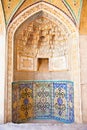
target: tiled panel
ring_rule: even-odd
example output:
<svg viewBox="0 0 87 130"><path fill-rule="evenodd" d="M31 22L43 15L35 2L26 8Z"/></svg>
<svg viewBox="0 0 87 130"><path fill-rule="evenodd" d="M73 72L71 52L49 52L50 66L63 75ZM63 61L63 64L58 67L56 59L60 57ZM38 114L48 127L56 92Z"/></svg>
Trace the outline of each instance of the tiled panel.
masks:
<svg viewBox="0 0 87 130"><path fill-rule="evenodd" d="M36 119L43 120L56 120L60 122L69 123L75 122L74 121L74 95L73 86L73 82L69 81L21 81L17 82L14 82L12 85L12 121L15 122L19 123L22 122L27 122L30 120Z"/></svg>
<svg viewBox="0 0 87 130"><path fill-rule="evenodd" d="M52 117L52 84L53 83L49 82L41 81L43 82L37 81L35 82L34 83L33 88L34 92L34 96L35 106L35 115L36 119L43 119L41 118L46 119L51 119Z"/></svg>
<svg viewBox="0 0 87 130"><path fill-rule="evenodd" d="M58 120L62 122L67 122L67 123L75 121L74 120L74 110L73 101L74 103L73 98L74 98L73 96L73 92L72 81L71 83L69 82L53 82L54 97L53 95L54 99L54 103L53 101L54 105L54 112L53 116L54 114L54 119Z"/></svg>
<svg viewBox="0 0 87 130"><path fill-rule="evenodd" d="M29 119L33 118L34 116L34 109L33 94L33 89L32 82L24 83L26 82L23 82L19 83L13 83L12 91L13 91L12 97L13 101L12 108L13 111L11 112L13 113L12 116L12 121L15 122L24 122L28 120Z"/></svg>

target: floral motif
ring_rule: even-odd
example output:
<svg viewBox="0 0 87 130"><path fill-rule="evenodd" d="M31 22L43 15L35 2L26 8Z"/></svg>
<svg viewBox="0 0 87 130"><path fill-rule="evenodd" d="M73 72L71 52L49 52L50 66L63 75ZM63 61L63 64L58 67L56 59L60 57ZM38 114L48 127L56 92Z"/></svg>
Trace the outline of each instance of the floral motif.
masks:
<svg viewBox="0 0 87 130"><path fill-rule="evenodd" d="M12 84L12 93L13 91L12 98L12 121L15 122L25 122L30 120L31 119L54 119L61 122L70 123L74 122L74 101L73 92L74 94L73 86L73 82L67 81L23 81L19 82L16 82Z"/></svg>

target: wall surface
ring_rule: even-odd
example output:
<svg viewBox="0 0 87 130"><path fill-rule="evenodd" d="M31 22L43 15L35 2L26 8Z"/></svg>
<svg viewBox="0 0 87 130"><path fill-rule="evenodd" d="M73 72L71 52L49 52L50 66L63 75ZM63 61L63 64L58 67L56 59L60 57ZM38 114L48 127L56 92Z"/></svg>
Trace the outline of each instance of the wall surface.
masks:
<svg viewBox="0 0 87 130"><path fill-rule="evenodd" d="M4 93L5 79L5 27L3 14L1 2L0 0L0 123L3 123L4 121Z"/></svg>
<svg viewBox="0 0 87 130"><path fill-rule="evenodd" d="M81 82L80 80L81 85L81 89L82 99L81 98L82 102L82 115L83 123L87 123L87 0L83 0L82 12L81 12L80 27L79 31L80 33L80 68Z"/></svg>
<svg viewBox="0 0 87 130"><path fill-rule="evenodd" d="M81 13L80 26L80 34L85 35L87 35L87 0L83 0L83 4Z"/></svg>
<svg viewBox="0 0 87 130"><path fill-rule="evenodd" d="M80 35L80 57L81 71L81 82L82 96L82 114L83 122L87 123L87 35Z"/></svg>
<svg viewBox="0 0 87 130"><path fill-rule="evenodd" d="M4 122L4 94L5 78L5 31L4 31L5 29L3 13L1 4L1 0L0 3L0 18L3 18L1 19L0 20L0 80L1 78L0 83L0 94L1 92L0 97L0 123ZM80 48L81 56L81 78L82 94L82 103L83 117L83 121L86 122L87 120L86 111L87 107L86 107L87 105L85 99L86 101L86 85L87 87L86 81L85 79L87 70L86 67L86 62L87 64L86 59L87 61L86 56L87 54L85 49L86 47L86 36L81 36L80 39L80 46L81 50ZM2 2L4 6L4 10L6 14L5 15L6 23L9 23L9 21L13 15L16 11L19 6L23 1L21 0L16 0L15 2L13 1L9 3L7 0L2 0ZM67 14L69 16L71 16L72 13L72 15L77 17L77 21L78 19L77 15L78 16L79 16L78 12L80 11L79 8L80 6L81 8L80 1L81 0L77 0L79 1L77 3L73 3L73 0L71 4L70 1L71 2L70 0L66 0L67 3L70 3L70 4L66 9L65 7L63 11L66 12L65 10L67 10ZM75 100L75 103L77 103L77 106L74 106L77 108L76 115L77 122L79 122L79 115L80 117L78 110L79 103L78 103L81 97L79 99ZM74 72L76 76L76 71L74 70L78 70L78 63L73 61L71 62L73 62L74 66L74 67L72 67L74 71ZM85 27L84 26L87 20L86 19L86 15L84 15L84 20L80 23L82 23L81 27L82 27L83 26L85 31ZM12 70L10 69L11 67L10 65L12 61L11 62L12 58L11 60L10 58L10 54L8 58L10 59L9 61L9 68L7 69L11 70L10 72L9 70L9 76L12 72ZM75 47L77 48L76 44L77 42L77 40L74 46L74 49L72 53L73 53L73 57L72 55L73 58L75 53L76 54L78 53L75 51ZM79 86L77 83L76 86L75 91L77 92L76 94L78 97L78 92ZM12 49L10 45L8 52L9 50L9 53L12 53ZM9 97L11 97L11 95L10 91L8 91ZM10 105L8 105L8 108L11 113L11 109L10 107L9 109ZM74 80L78 81L78 76L74 77L77 78ZM87 4L83 3L85 8L86 10L86 5ZM21 9L22 12L22 5L20 10L19 8L19 13ZM74 63L77 63L77 67L76 65L76 68ZM69 9L71 13L71 15L68 10ZM65 20L66 19L61 20L64 22ZM74 12L74 14L71 10L72 9ZM13 28L12 32L9 33L11 33L13 32L14 28ZM72 7L71 9L69 7L69 6ZM73 20L73 17L70 18ZM8 79L9 82L9 77L7 77ZM25 6L23 6L24 8L25 10ZM52 10L51 8L50 13ZM25 17L24 15L23 20ZM86 2L86 0L83 1ZM56 4L56 3L54 4L55 6ZM56 12L57 11L53 12L56 13ZM65 5L61 6L62 7ZM21 18L20 21L22 20ZM10 42L10 37L9 40ZM58 3L60 2L56 2ZM17 4L17 8L16 6ZM85 19L85 23L84 21ZM80 29L81 32L81 28ZM66 75L65 73L64 75ZM61 76L62 78L62 75ZM69 78L69 75L68 76ZM10 103L10 100L9 101ZM9 117L9 114L8 115Z"/></svg>

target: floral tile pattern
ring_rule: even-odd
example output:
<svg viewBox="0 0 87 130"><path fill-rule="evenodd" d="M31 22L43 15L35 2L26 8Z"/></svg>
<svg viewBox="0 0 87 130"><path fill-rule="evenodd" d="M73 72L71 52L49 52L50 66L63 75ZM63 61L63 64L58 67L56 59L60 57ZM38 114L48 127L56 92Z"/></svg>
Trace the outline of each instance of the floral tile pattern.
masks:
<svg viewBox="0 0 87 130"><path fill-rule="evenodd" d="M54 105L53 106L54 112L53 117L54 115L54 119L59 120L59 121L68 123L70 122L74 122L74 108L73 104L74 106L73 93L74 93L73 89L72 85L73 86L72 82L54 82L53 85L53 89L54 93L53 91L54 96L52 97L54 97L53 102Z"/></svg>
<svg viewBox="0 0 87 130"><path fill-rule="evenodd" d="M15 122L25 122L25 121L33 118L34 116L34 109L33 105L34 107L33 100L33 89L32 82L28 83L22 82L17 84L15 83L13 84L12 91L13 91L12 98L13 102L12 100L12 121Z"/></svg>
<svg viewBox="0 0 87 130"><path fill-rule="evenodd" d="M37 81L39 82L34 82L34 94L35 108L34 106L35 110L35 114L36 120L38 118L39 119L43 119L41 118L47 119L51 119L52 117L52 83L51 82L47 82L43 81L41 82Z"/></svg>
<svg viewBox="0 0 87 130"><path fill-rule="evenodd" d="M59 121L59 122L70 123L74 122L74 95L73 82L69 81L55 81L51 80L53 81L25 81L13 82L12 85L12 121L15 122L19 123L24 122L28 122L29 120L38 119L46 119L44 120L53 119Z"/></svg>

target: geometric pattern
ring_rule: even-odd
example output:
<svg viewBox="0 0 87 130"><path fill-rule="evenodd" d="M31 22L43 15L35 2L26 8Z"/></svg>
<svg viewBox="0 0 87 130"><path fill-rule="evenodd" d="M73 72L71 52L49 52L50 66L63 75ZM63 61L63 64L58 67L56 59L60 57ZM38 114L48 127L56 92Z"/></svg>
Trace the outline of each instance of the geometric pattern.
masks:
<svg viewBox="0 0 87 130"><path fill-rule="evenodd" d="M51 118L52 114L52 109L51 111L52 105L52 83L48 82L43 82L38 81L34 82L34 94L35 108L35 117L38 119L42 118L45 119L51 119L52 117Z"/></svg>
<svg viewBox="0 0 87 130"><path fill-rule="evenodd" d="M23 122L29 119L33 118L34 114L34 109L33 104L34 106L33 99L33 93L32 86L32 82L28 83L30 82L27 83L23 82L18 84L14 83L12 89L13 94L12 92L12 121L15 122L21 122L21 121Z"/></svg>
<svg viewBox="0 0 87 130"><path fill-rule="evenodd" d="M54 119L58 120L62 122L68 122L66 123L73 122L74 120L74 95L73 86L72 82L67 81L65 82L60 81L62 82L60 82L56 81L58 82L54 82L53 85L53 95L54 99L53 102L54 106L53 104L54 108L54 112L53 116L54 114Z"/></svg>
<svg viewBox="0 0 87 130"><path fill-rule="evenodd" d="M34 120L38 119L43 120L43 119L48 120L56 120L60 122L69 123L75 122L74 121L74 93L73 82L71 81L50 81L40 81L34 80L36 81L23 81L13 82L12 85L12 121L18 123L29 122L27 121L35 119Z"/></svg>

